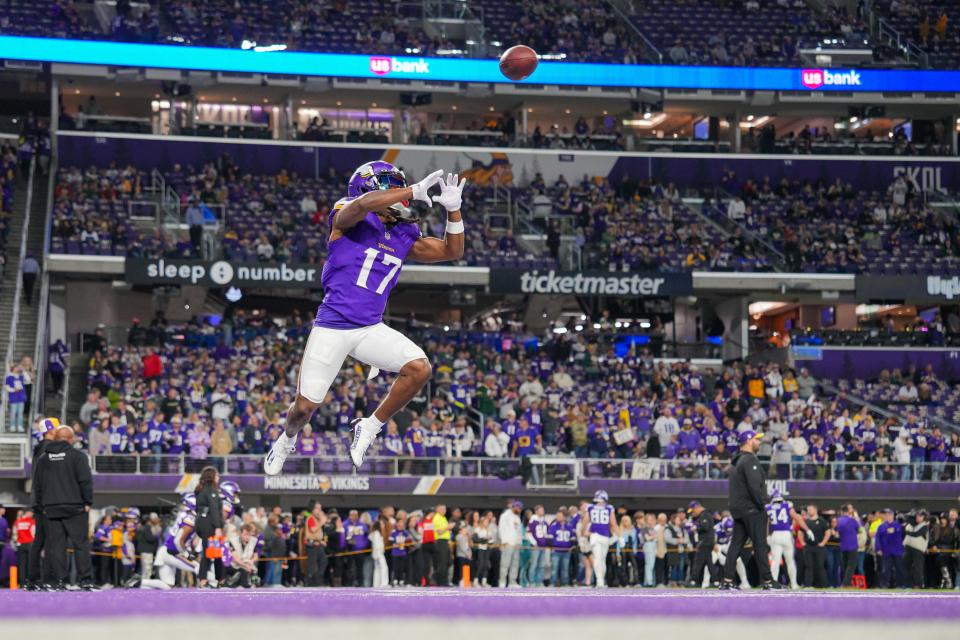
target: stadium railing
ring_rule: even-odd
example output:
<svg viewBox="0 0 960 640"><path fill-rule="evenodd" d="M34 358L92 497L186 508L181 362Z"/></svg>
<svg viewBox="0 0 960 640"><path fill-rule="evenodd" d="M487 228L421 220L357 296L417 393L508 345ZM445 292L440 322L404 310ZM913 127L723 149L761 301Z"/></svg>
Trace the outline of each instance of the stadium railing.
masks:
<svg viewBox="0 0 960 640"><path fill-rule="evenodd" d="M726 480L729 462L699 461L688 459L577 458L557 455L529 457L530 485L558 485L574 483L579 479L688 480ZM960 481L960 463L952 462L862 462L838 461L814 462L804 461L764 462L769 479L800 481ZM263 475L262 466L263 455L235 455L194 458L187 455L91 455L94 473L134 475L180 475L199 472L204 466L213 466L225 475ZM361 475L389 477L410 475L425 476L494 477L508 478L521 475L526 460L515 458L368 457ZM297 475L351 475L355 473L349 456L290 457L285 464L283 473Z"/></svg>
<svg viewBox="0 0 960 640"><path fill-rule="evenodd" d="M14 349L17 341L19 316L21 304L23 287L22 268L26 256L33 197L33 189L35 172L37 163L36 157L33 157L30 162L27 183L27 193L24 208L24 218L22 226L20 242L16 265L8 268L15 268L17 273L9 335L3 362L4 378L10 370L14 357ZM8 393L0 393L0 426L5 433L11 431L8 419ZM29 426L27 422L29 416L24 416L24 431Z"/></svg>

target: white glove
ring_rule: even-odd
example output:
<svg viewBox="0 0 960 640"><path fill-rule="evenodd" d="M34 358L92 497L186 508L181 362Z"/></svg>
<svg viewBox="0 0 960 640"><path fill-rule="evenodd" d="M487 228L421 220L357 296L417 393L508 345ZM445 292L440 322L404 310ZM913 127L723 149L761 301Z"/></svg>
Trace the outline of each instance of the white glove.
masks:
<svg viewBox="0 0 960 640"><path fill-rule="evenodd" d="M413 200L425 202L429 206L433 204L431 197L428 192L435 184L443 182L443 170L436 170L420 181L411 186L413 194Z"/></svg>
<svg viewBox="0 0 960 640"><path fill-rule="evenodd" d="M441 179L439 182L441 190L441 194L433 199L435 203L442 205L448 212L458 211L461 207L463 189L467 181L466 179L460 180L458 174L448 174L445 182Z"/></svg>
<svg viewBox="0 0 960 640"><path fill-rule="evenodd" d="M808 538L811 542L815 541L815 536L811 529L810 531L809 528L806 532Z"/></svg>

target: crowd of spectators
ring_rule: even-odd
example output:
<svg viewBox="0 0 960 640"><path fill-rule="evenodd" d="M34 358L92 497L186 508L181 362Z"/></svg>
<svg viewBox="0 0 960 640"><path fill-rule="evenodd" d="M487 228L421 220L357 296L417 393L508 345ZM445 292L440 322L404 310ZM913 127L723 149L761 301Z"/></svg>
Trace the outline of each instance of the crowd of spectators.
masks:
<svg viewBox="0 0 960 640"><path fill-rule="evenodd" d="M931 66L943 68L956 68L960 62L960 37L956 26L960 19L960 11L955 3L948 0L877 0L874 4L874 9L879 18L883 19L903 36L918 46L928 54Z"/></svg>
<svg viewBox="0 0 960 640"><path fill-rule="evenodd" d="M636 36L626 23L619 19L611 4L589 0L563 0L548 2L542 0L522 3L512 3L501 0L479 0L478 5L482 9L485 26L490 34L490 39L509 45L521 43L531 47L539 53L570 61L591 62L636 63L644 59L644 51L635 49Z"/></svg>
<svg viewBox="0 0 960 640"><path fill-rule="evenodd" d="M451 18L483 20L486 45L444 35L429 36L420 29L421 8L401 3L386 5L369 0L253 0L241 6L229 0L173 0L161 3L118 1L109 23L101 27L92 13L71 0L32 0L0 7L0 32L28 35L236 48L282 45L286 50L403 55L488 57L515 43L527 44L548 58L575 61L635 64L661 61L673 64L759 65L799 64L799 48L829 41L831 46L872 47L877 61L895 60L901 53L894 47L872 42L863 3L814 9L801 0L631 0L623 17L608 3L585 0L539 1L519 4L500 0L476 0ZM928 51L935 66L950 67L960 54L960 43L951 25L959 18L953 7L942 0L882 0L875 3L876 13ZM637 30L653 47L643 44Z"/></svg>
<svg viewBox="0 0 960 640"><path fill-rule="evenodd" d="M831 273L920 274L949 271L960 265L960 235L952 218L939 212L924 202L914 182L899 175L884 192L874 191L859 192L838 176L832 183L782 179L779 183L767 178L760 181L739 178L732 169L721 179L721 187L734 196L725 206L728 218L765 239L783 254L788 270Z"/></svg>
<svg viewBox="0 0 960 640"><path fill-rule="evenodd" d="M258 175L245 172L227 155L217 161L198 167L175 165L164 174L165 183L177 191L185 220L194 213L197 223L218 234L226 258L243 262L271 261L321 264L326 256L326 217L335 202L344 195L349 175L330 169L315 179L284 170L272 175ZM106 167L61 167L54 193L51 252L62 253L140 257L197 257L203 255L201 243L185 231L156 225L159 212L148 202L158 195L149 191L153 183L149 174L132 166L120 167L113 163ZM463 265L489 264L493 260L516 266L548 266L552 259L519 245L504 229L485 226L479 222L470 228ZM475 187L465 192L465 207L481 212L491 187ZM424 217L421 230L442 238L444 220L433 211ZM135 217L142 216L142 227Z"/></svg>
<svg viewBox="0 0 960 640"><path fill-rule="evenodd" d="M960 434L943 432L926 414L911 410L904 419L876 417L844 390L826 396L806 370L736 364L716 369L656 361L647 349L635 349L620 356L601 339L578 332L552 336L541 342L525 334L410 329L435 366L432 393L396 415L370 452L371 457L443 458L447 473L457 474L471 463L457 459L478 456L511 458L518 462L538 452L597 460L587 473L629 478L640 464L656 477L723 478L740 432L751 429L765 433L760 455L776 478L854 480L943 480L955 476L960 457ZM177 342L119 346L100 345L89 358L88 395L75 424L79 441L96 457L98 469L111 470L110 456L188 455L191 465L236 453L262 455L279 435L285 411L295 395L298 364L311 319L298 315L272 322L264 312L237 312L220 328L194 326L176 330ZM299 442L302 456L345 456L351 419L366 414L386 392L393 376L381 375L368 382L353 364L344 369ZM525 472L522 464L508 467L539 483L537 467ZM403 473L421 469L404 463Z"/></svg>
<svg viewBox="0 0 960 640"><path fill-rule="evenodd" d="M280 507L235 510L225 519L223 557L227 577L220 587L440 587L455 586L528 588L594 586L594 566L603 561L608 587L707 587L710 581L694 574L694 551L702 534L686 510L634 510L615 504L614 517L618 525L605 558L587 555L589 523L584 516L590 503L570 504L548 514L544 507L509 499L503 511L453 507L449 512L444 504L411 510L390 506L367 510L329 508L311 498L304 508L285 513ZM956 552L960 538L957 508L934 515L921 508L902 512L873 509L859 514L851 504L835 510L807 503L799 511L804 525L815 535L812 543L797 524L793 528L797 585L820 588L845 587L844 554L854 553L855 572L868 588L954 588L958 566ZM155 511L140 518L139 508L108 508L94 523L92 541L97 558L97 582L105 588L138 585L153 573L152 561L173 526L173 517L162 519ZM18 510L11 537L0 506L0 566L14 565L20 560L27 577L26 556L32 540L33 513L28 509ZM728 512L714 512L716 546L707 568L716 576L723 564L732 526ZM756 559L749 551L742 558L741 589L757 585ZM207 577L181 571L175 586L191 587ZM776 574L785 584L789 572L777 560Z"/></svg>
<svg viewBox="0 0 960 640"><path fill-rule="evenodd" d="M579 181L569 181L562 175L550 186L538 173L520 196L525 199L535 221L546 220L545 229L549 237L551 223L570 227L574 236L573 243L584 267L614 271L627 270L678 272L694 270L733 271L772 271L770 259L742 232L724 235L683 203L678 189L673 183L664 184L648 181L637 181L627 176L617 186L607 180L585 176Z"/></svg>
<svg viewBox="0 0 960 640"><path fill-rule="evenodd" d="M82 15L76 3L72 0L30 0L25 2L7 2L0 5L0 33L45 37L96 39L104 36L99 27Z"/></svg>
<svg viewBox="0 0 960 640"><path fill-rule="evenodd" d="M862 47L869 37L869 27L859 11L849 12L843 7L834 7L820 11L814 9L802 0L686 0L682 1L634 0L631 22L661 50L665 63L685 65L755 66L760 65L798 65L800 47L814 45L825 39L833 40L833 47L848 42Z"/></svg>

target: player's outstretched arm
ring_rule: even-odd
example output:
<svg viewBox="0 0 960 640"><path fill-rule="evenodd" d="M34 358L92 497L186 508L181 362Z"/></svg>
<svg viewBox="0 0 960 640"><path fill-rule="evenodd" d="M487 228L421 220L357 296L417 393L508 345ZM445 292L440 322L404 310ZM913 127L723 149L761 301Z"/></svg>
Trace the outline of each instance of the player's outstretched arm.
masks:
<svg viewBox="0 0 960 640"><path fill-rule="evenodd" d="M462 257L464 250L464 227L460 210L462 203L462 192L467 179L460 180L457 174L448 174L446 181L440 180L441 194L434 197L433 201L445 207L448 213L445 233L443 239L433 238L420 238L412 247L410 253L411 258L423 263L431 263L456 260Z"/></svg>
<svg viewBox="0 0 960 640"><path fill-rule="evenodd" d="M419 182L409 187L373 191L365 193L344 205L334 216L333 227L338 230L344 231L353 227L371 211L380 211L403 201L420 200L431 206L432 200L428 193L429 189L434 185L442 182L443 170L437 170Z"/></svg>

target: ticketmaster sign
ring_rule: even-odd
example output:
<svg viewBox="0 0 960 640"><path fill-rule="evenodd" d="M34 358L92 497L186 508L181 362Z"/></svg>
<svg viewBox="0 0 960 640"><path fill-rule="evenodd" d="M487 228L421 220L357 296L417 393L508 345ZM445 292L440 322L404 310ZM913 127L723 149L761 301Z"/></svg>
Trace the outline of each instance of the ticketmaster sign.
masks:
<svg viewBox="0 0 960 640"><path fill-rule="evenodd" d="M693 292L692 277L686 274L587 271L581 272L571 272L547 270L492 269L490 276L490 292L495 293L517 293L559 295L600 295L624 297L647 297L689 295Z"/></svg>
<svg viewBox="0 0 960 640"><path fill-rule="evenodd" d="M276 263L235 263L224 261L209 262L196 260L166 259L137 259L127 258L125 262L125 280L132 284L222 286L236 286L266 288L320 288L320 267L316 265Z"/></svg>

